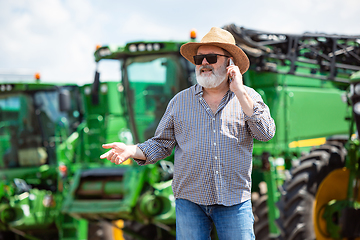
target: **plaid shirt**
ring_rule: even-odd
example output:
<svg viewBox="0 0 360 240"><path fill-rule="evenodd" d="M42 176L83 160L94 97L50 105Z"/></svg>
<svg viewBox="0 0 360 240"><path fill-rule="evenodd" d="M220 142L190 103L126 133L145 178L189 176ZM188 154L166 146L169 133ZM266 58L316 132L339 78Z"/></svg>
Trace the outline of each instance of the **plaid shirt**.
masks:
<svg viewBox="0 0 360 240"><path fill-rule="evenodd" d="M254 114L250 117L245 115L237 98L231 90L226 93L214 114L202 96L204 91L200 85L194 85L176 95L170 102L156 130L154 137L138 145L145 155L147 160L134 160L140 165L154 163L170 155L175 146L174 165L174 172L172 186L174 197L188 200L198 204L206 205L221 204L227 206L235 205L251 198L251 182L253 138L262 141L269 141L275 135L275 125L268 108L264 103L260 95L253 89L245 86L246 90L254 102Z"/></svg>

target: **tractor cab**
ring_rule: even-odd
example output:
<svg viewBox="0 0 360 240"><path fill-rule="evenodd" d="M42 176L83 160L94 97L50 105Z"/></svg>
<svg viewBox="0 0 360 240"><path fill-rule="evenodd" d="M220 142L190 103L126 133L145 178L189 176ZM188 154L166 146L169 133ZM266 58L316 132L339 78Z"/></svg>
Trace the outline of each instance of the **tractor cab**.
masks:
<svg viewBox="0 0 360 240"><path fill-rule="evenodd" d="M95 57L97 62L103 59L111 59L120 61L121 71L121 82L124 92L124 99L121 105L126 105L131 131L135 142L142 142L153 136L156 128L171 98L177 93L195 83L195 78L194 65L191 64L180 55L179 49L183 42L131 42L124 47L104 46L99 48L95 53Z"/></svg>
<svg viewBox="0 0 360 240"><path fill-rule="evenodd" d="M12 84L1 84L0 105L0 153L2 161L0 161L0 172L11 179L12 173L19 169L23 169L25 175L26 169L37 168L46 165L56 166L56 145L72 133L80 122L81 118L81 112L80 107L76 101L72 101L69 99L76 99L78 88L73 86L68 86L56 87L52 85L36 83L27 84L23 83L16 83Z"/></svg>

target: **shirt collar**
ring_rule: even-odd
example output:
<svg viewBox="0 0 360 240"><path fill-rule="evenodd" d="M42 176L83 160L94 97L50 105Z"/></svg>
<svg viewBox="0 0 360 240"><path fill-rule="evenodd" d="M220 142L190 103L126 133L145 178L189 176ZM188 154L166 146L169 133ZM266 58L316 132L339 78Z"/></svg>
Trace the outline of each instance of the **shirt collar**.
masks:
<svg viewBox="0 0 360 240"><path fill-rule="evenodd" d="M196 95L201 94L202 96L203 92L203 87L201 85L197 84L195 85L194 94Z"/></svg>
<svg viewBox="0 0 360 240"><path fill-rule="evenodd" d="M203 87L200 85L199 84L195 84L194 89L194 95L200 95L198 94L202 95L203 93ZM226 94L231 97L234 93L229 89Z"/></svg>

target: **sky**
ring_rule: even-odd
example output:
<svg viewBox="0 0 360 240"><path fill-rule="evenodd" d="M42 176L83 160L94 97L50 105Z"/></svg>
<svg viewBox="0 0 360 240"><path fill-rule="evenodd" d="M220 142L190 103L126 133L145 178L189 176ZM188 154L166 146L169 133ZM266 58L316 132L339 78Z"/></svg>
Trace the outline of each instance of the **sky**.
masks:
<svg viewBox="0 0 360 240"><path fill-rule="evenodd" d="M360 35L360 0L354 0L250 0L207 1L185 0L121 0L115 1L101 0L0 0L0 74L15 73L40 73L42 82L72 82L83 84L92 82L95 70L94 52L97 45L117 44L122 45L130 41L145 40L188 40L191 29L196 29L199 41L213 26L222 27L228 24L233 24L251 29L269 32L301 34L305 32L335 34ZM102 80L115 80L119 76L118 65L113 62L102 68Z"/></svg>

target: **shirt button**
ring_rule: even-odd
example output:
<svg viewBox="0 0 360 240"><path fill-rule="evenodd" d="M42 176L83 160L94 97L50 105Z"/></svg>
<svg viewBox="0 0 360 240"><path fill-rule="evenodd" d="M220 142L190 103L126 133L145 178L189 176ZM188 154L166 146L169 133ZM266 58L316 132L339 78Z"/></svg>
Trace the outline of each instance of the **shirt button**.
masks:
<svg viewBox="0 0 360 240"><path fill-rule="evenodd" d="M215 118L211 119L214 121L215 121Z"/></svg>
<svg viewBox="0 0 360 240"><path fill-rule="evenodd" d="M216 171L216 174L218 174L218 171Z"/></svg>
<svg viewBox="0 0 360 240"><path fill-rule="evenodd" d="M214 134L216 131L217 130L213 130Z"/></svg>
<svg viewBox="0 0 360 240"><path fill-rule="evenodd" d="M214 143L214 146L216 146L216 143Z"/></svg>
<svg viewBox="0 0 360 240"><path fill-rule="evenodd" d="M217 160L217 156L215 156L214 159Z"/></svg>

